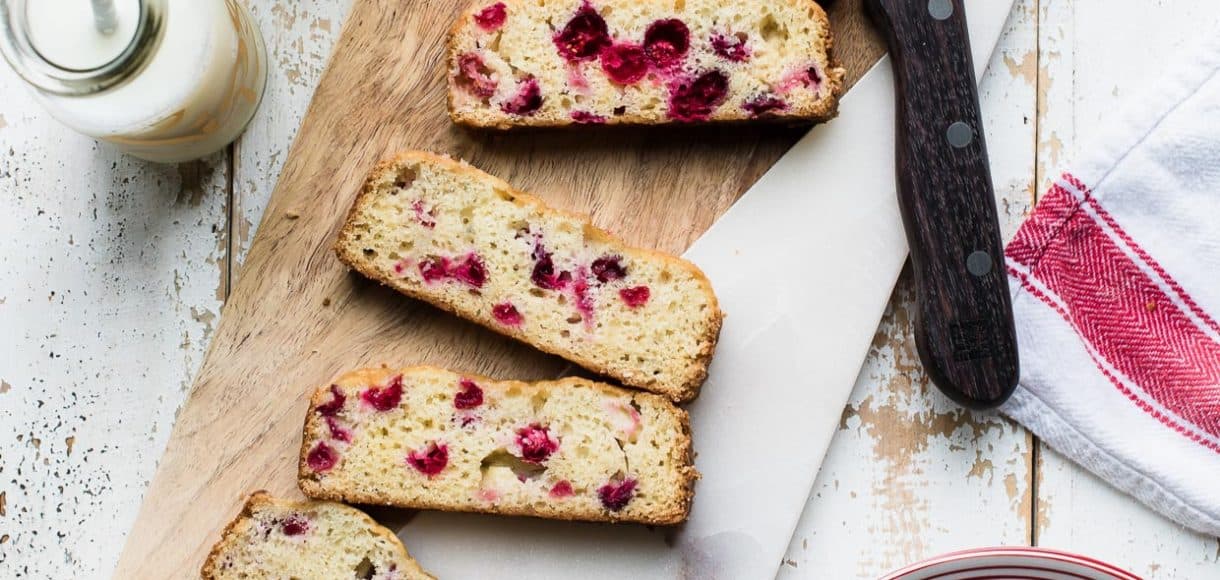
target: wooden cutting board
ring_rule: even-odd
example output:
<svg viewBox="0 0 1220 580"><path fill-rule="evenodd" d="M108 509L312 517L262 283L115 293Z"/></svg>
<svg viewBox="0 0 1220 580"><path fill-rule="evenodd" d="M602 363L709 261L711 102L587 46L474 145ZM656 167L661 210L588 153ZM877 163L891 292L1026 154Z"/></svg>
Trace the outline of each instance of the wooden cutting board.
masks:
<svg viewBox="0 0 1220 580"><path fill-rule="evenodd" d="M299 496L295 479L301 427L309 393L342 371L366 365L434 364L504 378L531 379L554 377L567 364L349 274L329 249L367 170L380 158L399 149L425 149L457 156L549 201L553 206L591 213L595 222L637 245L681 254L805 132L801 129L770 127L613 129L494 134L472 132L451 126L445 110L445 32L466 0L357 0L301 127L191 394L185 403L116 569L116 578L195 577L208 550L249 492L263 488L277 495ZM865 17L859 0L838 0L831 11L837 57L847 69L850 87L883 53L884 48Z"/></svg>

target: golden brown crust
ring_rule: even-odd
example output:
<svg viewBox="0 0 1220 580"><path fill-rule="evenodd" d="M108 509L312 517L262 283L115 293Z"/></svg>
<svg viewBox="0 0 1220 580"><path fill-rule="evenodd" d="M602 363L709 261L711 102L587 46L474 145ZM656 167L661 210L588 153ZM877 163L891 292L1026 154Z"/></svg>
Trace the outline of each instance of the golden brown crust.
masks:
<svg viewBox="0 0 1220 580"><path fill-rule="evenodd" d="M743 114L736 117L681 124L688 126L756 124L801 124L824 123L838 116L838 100L842 93L845 71L834 57L833 38L829 18L824 9L815 0L785 0L794 5L803 4L817 23L826 53L827 61L826 77L829 89L826 97L820 99L805 111L789 112L779 116L759 118L751 118ZM507 120L491 121L457 111L452 90L447 90L447 109L452 122L458 125L473 129L505 131L524 128L566 128L574 126L589 127L567 119L533 119L526 123L511 122ZM446 53L447 77L453 73L451 69L457 61L457 39L465 24L471 20L481 5L480 0L472 0L471 4L455 21L449 28ZM615 117L613 126L647 126L677 124L673 121L657 121L638 115L626 114Z"/></svg>
<svg viewBox="0 0 1220 580"><path fill-rule="evenodd" d="M584 521L618 523L640 523L648 525L676 525L685 521L689 515L694 496L694 485L701 475L693 465L694 455L688 413L660 395L630 391L610 385L576 377L569 377L548 381L529 382L512 380L501 380L473 373L458 373L479 383L497 384L497 388L528 388L535 385L548 384L563 388L578 386L589 386L611 395L630 395L634 401L650 400L672 410L681 427L681 443L672 450L669 457L679 468L682 478L679 500L671 510L639 517L625 518L608 511L596 516L577 516L548 506L524 507L491 505L484 509L421 500L407 504L397 502L383 494L332 490L318 485L305 461L311 443L310 434L318 432L320 425L315 408L330 401L329 384L380 384L396 374L408 375L414 372L455 372L443 368L427 365L415 365L398 369L383 367L357 369L343 374L315 391L310 400L310 407L306 418L298 474L298 487L304 494L312 499L371 505L382 505L405 508L534 517L570 521Z"/></svg>
<svg viewBox="0 0 1220 580"><path fill-rule="evenodd" d="M545 352L562 357L596 373L612 377L629 386L663 394L676 402L687 402L694 399L707 376L707 370L717 345L724 317L710 281L698 266L688 261L654 250L630 246L608 232L593 225L588 216L550 207L536 196L516 189L498 177L488 174L462 161L424 151L403 151L379 162L370 173L351 208L334 246L337 257L350 268L369 278L412 298L427 302L450 313L470 320L498 333L526 343ZM686 271L700 284L702 292L707 295L713 311L706 332L699 338L700 350L684 382L674 388L666 388L651 381L638 381L617 374L575 351L547 347L530 340L522 331L499 324L488 315L465 316L459 313L455 305L441 298L398 285L389 277L371 266L359 255L347 251L355 246L351 241L355 234L354 227L359 210L367 196L373 195L384 175L411 161L441 165L448 170L494 181L496 188L510 195L513 203L553 214L566 216L582 222L587 236L596 240L619 245L626 254L636 253L665 262L673 268Z"/></svg>
<svg viewBox="0 0 1220 580"><path fill-rule="evenodd" d="M268 494L263 490L259 490L252 493L237 516L225 526L221 533L221 538L214 544L201 569L201 577L205 580L210 580L217 577L217 560L224 549L237 540L234 534L238 526L248 522L253 513L254 506L269 499Z"/></svg>

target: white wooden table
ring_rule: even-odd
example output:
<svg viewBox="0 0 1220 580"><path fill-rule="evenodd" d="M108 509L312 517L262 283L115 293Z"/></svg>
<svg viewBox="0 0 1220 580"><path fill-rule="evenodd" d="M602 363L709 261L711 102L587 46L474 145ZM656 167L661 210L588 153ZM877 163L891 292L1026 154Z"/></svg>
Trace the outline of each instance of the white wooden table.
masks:
<svg viewBox="0 0 1220 580"><path fill-rule="evenodd" d="M180 166L155 166L125 157L61 127L40 110L7 67L0 67L0 578L104 577L109 574L234 279L310 97L343 22L350 0L247 0L266 37L272 71L264 104L245 136L226 153ZM867 578L924 557L955 549L995 544L1048 546L1091 554L1154 578L1220 578L1220 540L1183 530L1074 466L1012 422L998 415L964 412L936 393L919 369L910 329L910 286L904 281L895 293L779 575L788 578ZM1157 65L1202 24L1220 17L1215 0L1018 0L981 90L1002 223L1010 236L1048 180L1101 125L1106 110L1157 72Z"/></svg>

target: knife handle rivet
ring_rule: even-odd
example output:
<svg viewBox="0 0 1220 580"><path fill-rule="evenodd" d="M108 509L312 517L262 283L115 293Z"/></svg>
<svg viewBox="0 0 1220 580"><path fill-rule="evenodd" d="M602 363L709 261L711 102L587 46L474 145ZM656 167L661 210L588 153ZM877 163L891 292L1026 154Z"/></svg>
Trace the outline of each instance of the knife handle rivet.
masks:
<svg viewBox="0 0 1220 580"><path fill-rule="evenodd" d="M949 126L947 132L947 139L952 146L959 149L967 146L973 141L974 131L966 122L958 121Z"/></svg>
<svg viewBox="0 0 1220 580"><path fill-rule="evenodd" d="M929 14L935 19L941 21L945 20L951 17L953 13L953 4L951 0L929 0L928 5Z"/></svg>
<svg viewBox="0 0 1220 580"><path fill-rule="evenodd" d="M966 264L968 272L977 277L982 277L990 273L993 266L993 262L990 256L987 252L979 250L972 253L967 257Z"/></svg>

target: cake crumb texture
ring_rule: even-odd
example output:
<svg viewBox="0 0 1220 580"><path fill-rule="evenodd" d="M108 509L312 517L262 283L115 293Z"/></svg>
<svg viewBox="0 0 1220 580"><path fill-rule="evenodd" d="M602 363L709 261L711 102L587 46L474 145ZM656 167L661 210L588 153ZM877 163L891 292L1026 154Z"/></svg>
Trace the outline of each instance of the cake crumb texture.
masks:
<svg viewBox="0 0 1220 580"><path fill-rule="evenodd" d="M694 398L706 377L723 318L709 280L689 261L653 251L630 247L594 226L584 216L551 209L534 196L512 189L508 184L465 163L429 153L414 151L397 155L374 168L335 242L338 257L353 269L399 291L634 387L683 401Z"/></svg>
<svg viewBox="0 0 1220 580"><path fill-rule="evenodd" d="M845 71L832 59L832 38L826 13L813 0L480 0L459 18L451 30L448 65L450 115L456 123L476 127L563 126L577 124L656 124L754 120L823 121L834 117Z"/></svg>
<svg viewBox="0 0 1220 580"><path fill-rule="evenodd" d="M322 501L293 502L273 498L261 490L250 497L238 517L229 524L220 540L213 548L202 569L201 576L206 580L251 579L277 579L322 580L344 578L376 580L415 580L432 579L409 554L395 535L358 510L338 503Z"/></svg>
<svg viewBox="0 0 1220 580"><path fill-rule="evenodd" d="M398 370L383 368L352 371L314 393L305 425L299 468L299 486L312 498L410 508L528 516L572 520L627 522L667 525L683 522L689 513L695 479L687 414L665 398L577 378L531 383L497 380L430 367L414 367Z"/></svg>

